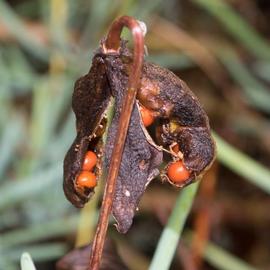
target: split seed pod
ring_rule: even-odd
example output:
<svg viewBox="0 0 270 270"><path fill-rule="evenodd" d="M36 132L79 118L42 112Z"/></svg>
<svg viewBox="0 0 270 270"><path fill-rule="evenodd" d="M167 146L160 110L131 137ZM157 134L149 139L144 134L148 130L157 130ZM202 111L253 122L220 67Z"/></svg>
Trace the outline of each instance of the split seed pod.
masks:
<svg viewBox="0 0 270 270"><path fill-rule="evenodd" d="M162 178L179 187L183 187L193 182L201 176L214 160L215 152L215 145L210 133L208 117L197 99L185 83L170 71L148 62L144 62L142 72L141 83L133 109L123 152L119 174L117 180L112 212L117 222L117 229L124 234L129 229L140 199L150 181L160 173ZM67 198L77 207L83 207L95 191L91 188L82 188L76 184L76 178L81 171L85 154L89 150L94 151L99 158L95 173L99 181L101 171L109 167L125 91L126 91L133 61L132 55L126 46L126 42L122 42L119 52L109 52L104 50L104 42L102 41L99 49L93 57L92 66L88 74L79 79L75 85L72 105L76 118L77 135L65 158L64 165L64 190ZM167 170L170 163L181 160L190 173L188 178L180 184L173 183L167 176ZM103 145L101 140L106 124L106 113L112 98L115 98L115 111L111 125L108 131L107 144ZM141 105L152 111L155 121L151 129L146 129L143 123L139 109ZM168 164L160 171L160 165L164 159ZM175 153L172 149L177 144L180 152ZM101 160L104 155L103 165Z"/></svg>

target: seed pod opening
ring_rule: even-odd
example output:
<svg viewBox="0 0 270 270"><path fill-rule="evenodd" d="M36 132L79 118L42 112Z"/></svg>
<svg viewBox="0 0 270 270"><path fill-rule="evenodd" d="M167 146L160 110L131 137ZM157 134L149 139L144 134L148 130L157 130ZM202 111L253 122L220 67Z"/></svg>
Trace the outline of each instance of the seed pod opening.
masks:
<svg viewBox="0 0 270 270"><path fill-rule="evenodd" d="M117 180L112 212L117 222L117 229L124 234L130 227L141 197L150 181L160 173L163 179L178 187L183 187L193 182L201 176L214 160L215 152L215 145L210 132L208 117L197 99L185 83L170 71L148 62L144 62L141 79L141 83L134 106L124 147L119 174ZM104 164L98 163L95 174L100 175L101 170L108 169L110 162L124 96L127 88L132 62L132 55L126 47L126 42L122 42L120 51L114 52L105 52L102 41L100 48L93 58L92 66L89 73L77 81L74 91L73 100L73 109L76 116L77 136L66 156L64 164L64 189L67 197L76 207L82 207L90 198L93 193L93 189L77 188L75 180L81 169L84 156L89 149L104 158ZM177 161L181 161L189 173L188 178L178 183L169 179L167 172L170 165ZM100 124L104 127L106 123L105 116L111 98L115 98L115 112L108 133L107 142L104 147L101 138L104 129L98 130ZM145 126L140 111L140 105L150 111L154 119L150 126ZM165 167L160 170L161 161L168 163ZM172 148L178 146L177 154Z"/></svg>

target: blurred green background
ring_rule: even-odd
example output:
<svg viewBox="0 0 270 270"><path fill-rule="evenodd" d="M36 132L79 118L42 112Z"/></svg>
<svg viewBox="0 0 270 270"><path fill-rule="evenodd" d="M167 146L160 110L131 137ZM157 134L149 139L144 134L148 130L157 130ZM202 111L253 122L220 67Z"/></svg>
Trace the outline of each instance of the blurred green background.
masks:
<svg viewBox="0 0 270 270"><path fill-rule="evenodd" d="M130 269L147 270L152 259L151 269L270 269L270 217L269 212L270 194L270 120L270 47L269 42L270 2L266 0L146 0L142 1L128 0L17 0L0 1L0 219L0 269L7 270L19 269L19 260L22 252L29 251L38 269L54 269L54 262L75 246L90 242L95 228L100 190L91 204L81 212L73 207L64 197L62 189L62 165L64 156L75 135L75 122L71 107L71 97L75 80L89 70L93 54L112 21L120 15L129 15L145 22L148 28L146 43L149 54L146 59L168 68L185 80L201 101L209 116L218 148L217 161L205 177L193 202L196 186L190 188L175 202L179 191L155 180L145 194L131 230L127 235L118 235L113 227L108 231L117 243L120 255ZM165 231L171 233L176 244L172 251L167 251L170 244L166 235L160 239L160 235L173 208L173 213ZM177 243L189 206L194 203L179 245ZM152 260L158 241L159 249ZM125 31L124 36L130 37Z"/></svg>

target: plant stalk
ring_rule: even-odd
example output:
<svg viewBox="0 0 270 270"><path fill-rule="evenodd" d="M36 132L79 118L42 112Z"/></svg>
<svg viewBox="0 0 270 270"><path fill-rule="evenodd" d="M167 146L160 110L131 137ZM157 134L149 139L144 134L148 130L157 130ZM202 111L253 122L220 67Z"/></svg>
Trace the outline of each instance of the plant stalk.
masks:
<svg viewBox="0 0 270 270"><path fill-rule="evenodd" d="M89 270L98 270L99 268L107 230L109 216L111 212L115 192L116 182L118 175L127 132L131 115L136 97L137 89L139 85L142 66L144 53L144 39L142 30L138 22L133 17L123 16L113 22L106 39L105 44L103 49L105 53L112 53L119 52L120 48L120 37L123 27L129 28L132 33L134 41L134 57L132 69L129 78L127 92L123 102L123 106L120 117L118 130L117 132L108 173L99 219L96 232L93 243L90 259Z"/></svg>

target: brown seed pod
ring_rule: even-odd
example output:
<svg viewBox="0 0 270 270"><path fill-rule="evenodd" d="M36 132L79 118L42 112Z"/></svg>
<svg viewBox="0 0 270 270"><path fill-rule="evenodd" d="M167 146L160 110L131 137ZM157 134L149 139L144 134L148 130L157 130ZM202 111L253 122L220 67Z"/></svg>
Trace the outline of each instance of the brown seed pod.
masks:
<svg viewBox="0 0 270 270"><path fill-rule="evenodd" d="M159 120L160 128L160 132L158 140L164 148L170 151L174 161L181 158L185 166L191 173L189 178L177 186L182 187L194 181L197 177L202 175L205 170L211 165L215 155L215 144L211 135L210 130L208 117L197 99L193 93L183 81L170 71L166 69L150 63L145 63L143 69L142 85L138 92L138 99L146 107L154 112ZM177 144L180 152L175 156L171 148ZM166 170L168 166L165 169L161 174L163 178L169 181L173 184L167 176Z"/></svg>
<svg viewBox="0 0 270 270"><path fill-rule="evenodd" d="M117 227L120 232L126 232L129 228L141 197L150 181L159 174L159 167L165 157L168 163L181 159L186 168L190 171L190 178L176 186L182 187L192 182L206 170L213 161L215 153L215 145L210 133L208 118L197 99L184 82L168 70L150 63L144 62L142 71L141 84L132 113L122 158L119 174L117 180L112 212L117 222ZM87 75L78 80L75 86L73 98L73 109L76 115L77 129L77 136L66 156L64 164L64 189L67 197L76 207L82 207L93 193L93 189L83 189L76 187L75 180L81 169L85 153L89 149L104 156L103 169L108 169L110 162L124 96L127 86L132 63L132 56L127 48L126 43L122 41L120 52L103 52L104 45L102 41L100 48L93 58L92 67ZM100 139L101 135L97 136L98 126L104 120L111 96L115 98L116 104L115 113L108 133L107 144L103 146ZM152 111L155 118L157 132L152 132L144 127L139 110L140 104ZM161 174L162 178L171 182L167 175L167 165ZM179 147L179 153L175 153L172 149L177 143ZM101 163L98 170L102 169Z"/></svg>
<svg viewBox="0 0 270 270"><path fill-rule="evenodd" d="M102 58L97 56L93 58L92 66L89 73L77 80L75 84L72 100L72 107L76 117L76 123L77 135L73 143L65 156L64 165L64 182L63 186L66 197L77 207L83 207L93 194L93 189L81 188L76 185L76 179L81 171L85 155L88 150L94 150L99 157L102 153L102 144L101 137L106 124L106 110L109 104L111 93L107 78L105 66ZM99 177L101 173L101 165L99 159L96 170L96 175Z"/></svg>
<svg viewBox="0 0 270 270"><path fill-rule="evenodd" d="M131 225L133 217L138 206L139 201L144 192L146 187L153 178L159 174L158 168L162 161L163 155L162 150L157 148L149 142L145 135L138 107L138 105L135 105L131 117L129 127L122 157L121 165L116 185L116 190L114 199L112 212L117 222L117 229L121 232L126 232ZM107 144L105 148L105 167L109 167L113 146L119 120L123 98L126 90L128 81L130 66L132 62L130 53L126 49L119 55L106 56L105 60L108 78L112 93L116 100L116 110L108 135Z"/></svg>

